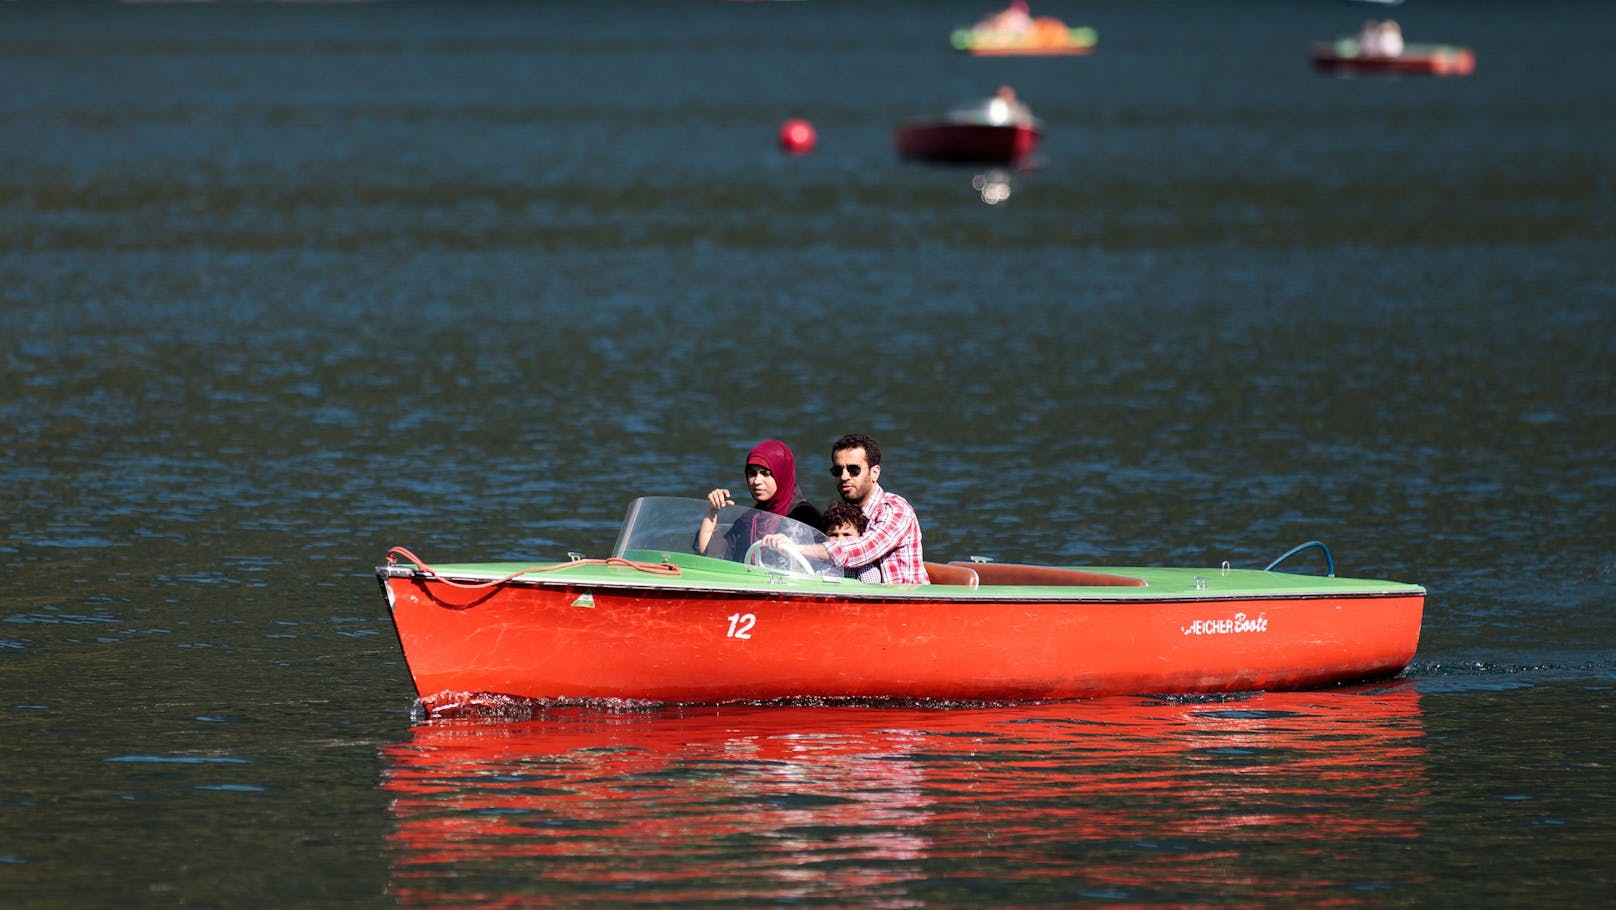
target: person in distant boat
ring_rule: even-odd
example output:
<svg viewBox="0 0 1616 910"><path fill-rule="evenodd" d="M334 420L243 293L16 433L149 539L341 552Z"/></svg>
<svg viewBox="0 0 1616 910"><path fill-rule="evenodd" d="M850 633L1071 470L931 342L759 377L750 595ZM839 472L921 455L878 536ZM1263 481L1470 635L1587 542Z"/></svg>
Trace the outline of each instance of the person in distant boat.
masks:
<svg viewBox="0 0 1616 910"><path fill-rule="evenodd" d="M1379 56L1380 38L1379 20L1371 18L1365 20L1356 39L1359 56Z"/></svg>
<svg viewBox="0 0 1616 910"><path fill-rule="evenodd" d="M827 507L824 513L825 533L827 537L834 539L854 539L862 535L868 527L869 519L857 505L844 501L838 501ZM849 568L843 570L847 577L873 582L880 582L879 568L872 564L861 570Z"/></svg>
<svg viewBox="0 0 1616 910"><path fill-rule="evenodd" d="M744 469L747 487L754 501L752 507L763 513L790 518L817 529L823 529L823 519L819 510L803 496L796 483L794 455L788 446L778 440L765 440L748 452ZM735 503L728 488L716 488L706 495L708 506L698 529L695 541L696 552L721 558L739 559L750 545L771 530L763 515L750 515L734 522L728 532L718 541L713 540L720 510Z"/></svg>
<svg viewBox="0 0 1616 910"><path fill-rule="evenodd" d="M831 469L843 501L857 505L868 519L866 530L856 539L830 539L823 543L801 547L804 555L847 569L861 570L873 566L878 570L880 582L892 584L926 584L930 582L924 565L921 527L913 507L901 496L886 490L878 483L881 472L881 451L878 443L866 434L846 434L833 443ZM785 550L796 546L782 534L772 534L762 538L765 546Z"/></svg>
<svg viewBox="0 0 1616 910"><path fill-rule="evenodd" d="M1379 54L1388 57L1396 57L1402 54L1405 46L1403 37L1399 24L1393 20L1388 19L1381 23L1379 29Z"/></svg>
<svg viewBox="0 0 1616 910"><path fill-rule="evenodd" d="M1017 98L1015 90L1010 85L1001 85L992 99L987 104L987 118L993 125L1005 125L1017 123L1030 123L1033 119L1029 108Z"/></svg>
<svg viewBox="0 0 1616 910"><path fill-rule="evenodd" d="M1378 21L1374 19L1367 19L1364 24L1357 39L1359 56L1376 57L1396 57L1401 55L1406 47L1399 24L1393 20Z"/></svg>
<svg viewBox="0 0 1616 910"><path fill-rule="evenodd" d="M1023 0L1012 0L1011 4L1005 9L986 17L977 24L978 29L1000 32L1015 33L1023 33L1030 29L1033 23L1028 4Z"/></svg>

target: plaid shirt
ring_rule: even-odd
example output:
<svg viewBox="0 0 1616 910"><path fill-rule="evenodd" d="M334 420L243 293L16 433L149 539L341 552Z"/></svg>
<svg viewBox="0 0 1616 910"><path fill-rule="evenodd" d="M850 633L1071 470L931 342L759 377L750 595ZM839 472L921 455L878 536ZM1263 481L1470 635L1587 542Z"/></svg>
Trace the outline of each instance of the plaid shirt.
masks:
<svg viewBox="0 0 1616 910"><path fill-rule="evenodd" d="M828 540L825 545L829 561L840 567L860 569L873 564L879 569L881 582L897 584L928 584L929 580L923 562L921 529L915 512L907 500L878 486L863 510L870 521L865 531L859 538Z"/></svg>

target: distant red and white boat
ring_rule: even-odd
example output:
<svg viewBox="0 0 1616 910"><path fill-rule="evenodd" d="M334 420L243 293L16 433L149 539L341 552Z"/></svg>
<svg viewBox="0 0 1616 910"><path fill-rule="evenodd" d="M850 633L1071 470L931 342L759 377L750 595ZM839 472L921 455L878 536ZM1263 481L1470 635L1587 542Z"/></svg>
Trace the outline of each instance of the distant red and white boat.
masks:
<svg viewBox="0 0 1616 910"><path fill-rule="evenodd" d="M903 158L938 162L1011 165L1021 162L1034 152L1043 133L1042 125L1014 95L1014 91L1005 86L992 98L956 108L939 118L913 120L900 125L894 134L894 147Z"/></svg>
<svg viewBox="0 0 1616 910"><path fill-rule="evenodd" d="M1310 58L1315 68L1325 72L1347 75L1395 74L1449 76L1468 76L1474 71L1476 63L1474 51L1465 47L1442 44L1408 44L1396 55L1365 52L1357 39L1345 37L1332 42L1317 42L1310 47Z"/></svg>

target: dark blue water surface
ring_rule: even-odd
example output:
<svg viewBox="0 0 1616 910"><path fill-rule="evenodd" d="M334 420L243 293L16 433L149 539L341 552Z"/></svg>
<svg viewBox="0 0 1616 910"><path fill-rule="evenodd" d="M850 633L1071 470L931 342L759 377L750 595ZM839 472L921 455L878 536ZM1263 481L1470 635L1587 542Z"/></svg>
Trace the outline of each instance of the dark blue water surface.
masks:
<svg viewBox="0 0 1616 910"><path fill-rule="evenodd" d="M993 5L935 2L692 3L0 4L0 519L0 903L10 906L1072 905L1594 906L1616 885L1607 854L1616 837L1616 457L1616 77L1610 4L1411 1L1395 9L1409 40L1472 46L1479 64L1470 78L1336 79L1309 70L1306 44L1353 31L1374 8L1341 2L1048 2L1032 9L1099 32L1090 58L977 60L952 53L946 37ZM411 723L413 691L370 569L395 544L436 562L605 555L629 499L737 485L743 452L770 436L796 448L810 497L832 497L820 467L835 436L858 429L882 440L886 483L918 506L930 558L1259 567L1302 540L1328 541L1342 574L1417 582L1430 590L1419 654L1401 680L1331 692L1003 707L676 707L547 713L503 722ZM988 93L1010 83L1048 126L1036 159L993 206L972 185L979 171L899 162L890 145L896 124ZM792 115L818 128L812 155L781 154L775 132Z"/></svg>

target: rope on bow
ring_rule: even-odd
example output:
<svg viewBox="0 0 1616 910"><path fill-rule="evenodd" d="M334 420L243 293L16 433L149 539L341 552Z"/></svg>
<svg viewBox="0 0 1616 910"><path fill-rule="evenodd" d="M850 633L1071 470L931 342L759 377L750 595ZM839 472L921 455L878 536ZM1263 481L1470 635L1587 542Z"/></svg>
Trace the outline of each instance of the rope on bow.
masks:
<svg viewBox="0 0 1616 910"><path fill-rule="evenodd" d="M679 567L669 563L652 563L629 560L618 557L581 559L568 562L530 566L511 573L500 579L477 583L460 582L447 578L406 548L396 545L389 550L386 558L389 565L396 565L401 558L415 565L417 569L452 587L470 590L475 590L500 586L522 575L557 570L579 565L594 565L624 567L656 575L677 576L682 573Z"/></svg>

